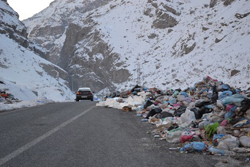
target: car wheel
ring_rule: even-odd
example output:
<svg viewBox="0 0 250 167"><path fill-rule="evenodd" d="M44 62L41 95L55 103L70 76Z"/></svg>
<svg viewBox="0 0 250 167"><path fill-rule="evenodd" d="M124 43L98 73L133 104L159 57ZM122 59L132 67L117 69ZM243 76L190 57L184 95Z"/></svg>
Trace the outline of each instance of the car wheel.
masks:
<svg viewBox="0 0 250 167"><path fill-rule="evenodd" d="M79 99L75 99L76 102L79 102Z"/></svg>

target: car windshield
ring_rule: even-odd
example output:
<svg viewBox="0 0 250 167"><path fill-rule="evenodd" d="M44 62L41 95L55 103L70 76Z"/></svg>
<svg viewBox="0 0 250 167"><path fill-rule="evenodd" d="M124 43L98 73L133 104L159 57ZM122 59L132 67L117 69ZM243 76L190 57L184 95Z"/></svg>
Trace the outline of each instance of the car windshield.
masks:
<svg viewBox="0 0 250 167"><path fill-rule="evenodd" d="M90 92L92 91L85 89L81 89L77 91L79 91L84 92L82 91Z"/></svg>

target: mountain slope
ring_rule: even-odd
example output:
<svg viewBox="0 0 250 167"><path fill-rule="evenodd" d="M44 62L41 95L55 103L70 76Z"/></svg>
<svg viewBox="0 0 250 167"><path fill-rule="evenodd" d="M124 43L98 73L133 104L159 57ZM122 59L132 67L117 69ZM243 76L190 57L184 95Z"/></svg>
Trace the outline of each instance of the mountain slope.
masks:
<svg viewBox="0 0 250 167"><path fill-rule="evenodd" d="M35 101L40 99L44 99L56 101L62 101L72 99L72 93L68 87L68 84L66 80L68 74L64 70L39 56L34 51L34 47L39 47L34 44L29 42L27 35L26 28L23 23L18 20L18 14L9 6L7 2L0 0L0 19L1 17L0 32L0 82L1 80L0 89L1 91L5 91L13 95L20 100L27 101ZM0 110L5 109L3 105L1 104ZM42 52L42 48L40 51Z"/></svg>
<svg viewBox="0 0 250 167"><path fill-rule="evenodd" d="M105 1L95 0L88 1L84 0L71 1L61 0L55 0L46 10L23 22L27 25L30 38L50 50L51 54L48 59L65 69L72 77L68 79L75 88L81 85L89 86L98 91L104 88L115 89L134 85L138 83L147 86L156 86L162 88L170 87L174 88L190 86L207 75L225 82L235 87L248 88L250 81L250 58L249 51L250 33L249 29L250 19L249 11L250 3L245 0L206 0L202 1L186 0L171 1L167 0L140 0L136 1L128 0ZM87 6L91 6L88 11ZM97 6L100 2L104 2Z"/></svg>

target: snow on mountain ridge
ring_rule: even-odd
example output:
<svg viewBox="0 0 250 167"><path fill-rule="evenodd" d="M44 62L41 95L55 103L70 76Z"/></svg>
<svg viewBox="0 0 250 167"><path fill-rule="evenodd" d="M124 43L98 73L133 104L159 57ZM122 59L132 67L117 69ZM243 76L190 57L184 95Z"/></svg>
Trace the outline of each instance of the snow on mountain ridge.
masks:
<svg viewBox="0 0 250 167"><path fill-rule="evenodd" d="M18 19L19 16L17 12L13 11L13 9L3 1L0 1L0 6L1 6L0 10L1 12L1 16L0 16L1 18L0 23L3 24L15 27L17 28L15 29L21 32L25 27L25 26L22 22L21 23Z"/></svg>
<svg viewBox="0 0 250 167"><path fill-rule="evenodd" d="M65 24L60 24L61 32L49 30L56 33L46 33L42 34L32 33L32 31L44 31L45 27L50 24L50 20L42 19L39 24L35 24L36 18L28 19L25 23L30 29L30 37L51 49L51 57L58 57L53 61L57 61L63 57L72 61L63 63L69 65L68 70L71 75L80 74L83 78L77 78L73 81L77 88L78 79L81 83L89 79L83 77L85 73L101 78L99 83L92 82L93 85L98 85L96 89L104 88L111 84L119 88L134 85L138 79L138 64L141 71L140 75L142 83L146 86L156 86L161 88L172 87L182 87L189 86L207 75L231 84L236 87L248 88L249 80L247 77L250 70L248 66L249 62L249 35L249 16L240 19L235 16L237 13L242 14L247 13L250 6L249 1L239 0L232 1L226 0L207 0L203 1L181 0L177 1L153 0L146 1L144 0L133 1L129 0L121 0L111 1L105 5L101 6L92 6L94 10L85 10L89 1L75 1L77 8L74 8L73 1L61 1L60 10L55 11L54 16L60 16L60 17L50 18L56 20L62 16L69 16L64 18ZM46 11L54 10L52 5L38 15L41 16L47 16ZM55 37L62 35L67 37L59 39L62 43ZM110 63L100 63L110 61L112 67L107 69ZM93 0L92 3L97 3L101 1ZM126 73L123 79L119 76ZM75 69L74 63L80 67ZM55 42L57 46L51 47ZM81 6L81 2L87 2ZM124 70L119 73L115 73L120 70ZM61 20L55 24L62 23ZM130 75L126 74L128 69ZM39 25L41 28L34 28ZM69 34L73 39L69 39ZM51 40L46 40L49 36ZM100 55L104 58L99 59ZM69 45L75 45L71 48ZM74 66L74 70L70 66Z"/></svg>
<svg viewBox="0 0 250 167"><path fill-rule="evenodd" d="M5 99L0 97L0 111L28 106L32 106L43 103L47 101L58 101L73 100L73 95L71 91L68 87L68 83L66 80L68 73L64 70L39 56L33 51L40 47L35 44L28 42L26 28L23 23L19 21L17 13L10 8L6 2L1 0L0 3L0 19L1 17L0 31L0 90L11 94L23 102L12 104L5 104Z"/></svg>
<svg viewBox="0 0 250 167"><path fill-rule="evenodd" d="M10 39L4 35L0 35L0 41L1 45L0 49L1 53L0 62L1 77L4 81L8 82L12 82L16 84L16 88L18 86L27 88L31 91L37 92L37 97L33 92L33 96L29 97L23 96L15 96L21 100L33 100L41 98L46 98L51 100L60 101L67 99L71 99L72 97L71 91L69 89L66 82L62 78L66 76L60 76L58 72L55 69L50 71L45 71L46 66L53 69L55 65L42 58L30 51L25 48L21 47ZM13 92L10 90L13 95L20 94L18 91ZM56 78L51 77L53 72ZM4 85L0 86L6 87L8 85L2 86ZM61 70L66 73L62 68ZM59 69L61 67L56 67Z"/></svg>
<svg viewBox="0 0 250 167"><path fill-rule="evenodd" d="M226 8L220 14L220 11L225 7L221 4L216 5L213 11L219 11L212 16L208 13L212 11L208 7L209 1L203 1L198 4L189 2L190 8L185 7L180 11L182 17L178 20L179 24L174 27L172 32L168 34L162 32L167 30L155 30L155 33L158 39L156 47L142 47L134 48L134 46L139 46L137 42L132 45L126 45L123 54L124 58L128 58L127 63L135 62L135 59L139 54L142 58L141 62L148 62L142 65L147 67L142 68L144 75L148 75L143 80L149 85L154 85L160 87L168 86L173 87L183 86L183 84L187 86L193 84L196 80L191 80L191 76L193 76L197 79L202 77L202 75L212 75L212 77L217 77L226 82L231 83L235 86L243 87L247 87L250 81L243 76L235 78L230 77L230 71L236 68L241 71L246 68L247 70L247 61L249 64L249 48L246 44L249 39L248 35L244 36L246 42L240 42L241 38L237 37L233 37L231 27L227 28L226 24L230 24L230 22L239 22L234 16L238 11L245 13L250 6L246 1L234 6L233 5L229 6L230 10ZM120 15L112 14L111 12L115 13L114 9L107 15L103 15L99 20L99 25L103 26L112 24L110 22L116 22L116 25L122 25L120 28L113 28L117 31L112 31L101 28L101 30L105 35L104 39L117 49L116 52L121 53L119 43L112 45L116 42L122 40L117 40L117 34L123 34L119 36L139 37L143 35L137 33L133 33L133 27L124 27L121 22L118 22ZM244 32L249 33L247 28L250 24L246 21L242 21L241 25L231 23L233 27L242 28ZM234 50L237 54L241 55L242 62L235 58L238 55L231 55L233 62L228 62L224 64L223 60L228 58L228 55ZM188 48L193 45L197 48L190 54L183 53L183 44ZM144 33L144 38L140 42L140 46L144 44L148 42L146 34L150 33ZM219 60L217 55L224 57L219 64L215 66L214 60ZM187 13L192 13L190 12L201 13L198 15L193 15L193 23L189 20L191 16ZM201 31L205 31L204 23L209 26L207 32L211 31L207 36ZM232 38L241 43L241 47L236 45L234 40L229 44L230 38ZM140 32L147 32L151 28L146 28L146 26L140 26L146 29L140 29ZM126 34L123 33L127 31L116 32L122 28L131 30ZM164 51L156 51L161 47L167 44L168 49L164 48ZM209 41L210 45L208 47L203 39L209 37ZM235 45L234 49L231 52L226 50L233 44ZM137 9L131 9L137 5L132 5L130 11L134 14ZM168 61L174 67L169 69L169 64L163 64ZM154 70L150 67L153 63L158 69ZM225 41L229 38L225 43L220 42L216 43L216 39ZM210 55L214 58L210 60L210 56L203 57L204 54ZM204 7L195 10L195 5ZM141 1L135 1L138 2L138 6L143 5ZM150 41L149 45L153 46L156 44ZM182 83L173 82L175 78ZM130 71L136 70L135 64ZM188 29L183 29L183 25L188 26ZM139 40L129 40L129 42L136 42ZM159 61L153 61L156 56ZM198 33L201 34L201 37L196 37ZM204 69L211 66L210 70ZM164 1L156 1L160 4ZM135 55L131 58L131 52ZM113 18L108 20L109 15ZM236 63L239 67L232 65ZM128 12L123 9L123 13ZM188 63L189 65L183 63L183 61ZM154 72L146 71L149 69ZM225 48L224 51L219 48ZM189 58L185 60L184 56ZM158 80L159 84L154 82ZM181 57L179 60L176 56ZM153 56L152 60L148 59ZM130 19L130 23L134 23ZM210 38L212 34L214 38ZM165 37L169 35L169 39ZM158 76L154 76L157 72ZM171 83L168 85L166 81ZM147 55L143 56L144 52ZM115 33L111 35L110 32ZM211 50L216 49L215 52ZM207 18L203 18L207 15ZM224 19L218 19L224 17ZM138 22L139 26L141 22ZM239 69L240 66L243 69ZM243 77L243 83L241 77ZM196 64L201 61L198 65Z"/></svg>

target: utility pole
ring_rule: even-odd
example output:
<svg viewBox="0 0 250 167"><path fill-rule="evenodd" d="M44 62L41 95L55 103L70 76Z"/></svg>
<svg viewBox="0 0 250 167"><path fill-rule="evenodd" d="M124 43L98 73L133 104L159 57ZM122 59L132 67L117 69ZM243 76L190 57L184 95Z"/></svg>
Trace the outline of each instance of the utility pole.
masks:
<svg viewBox="0 0 250 167"><path fill-rule="evenodd" d="M71 75L71 86L72 86L71 90L73 91L73 75Z"/></svg>
<svg viewBox="0 0 250 167"><path fill-rule="evenodd" d="M137 85L141 86L141 72L140 59L140 53L137 58Z"/></svg>

